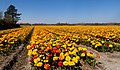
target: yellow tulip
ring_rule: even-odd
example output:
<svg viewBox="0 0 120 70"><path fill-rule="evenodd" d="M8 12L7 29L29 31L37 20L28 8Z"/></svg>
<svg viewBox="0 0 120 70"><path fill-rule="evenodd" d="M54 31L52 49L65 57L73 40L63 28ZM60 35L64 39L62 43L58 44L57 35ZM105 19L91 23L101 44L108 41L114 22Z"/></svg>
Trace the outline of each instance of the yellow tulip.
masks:
<svg viewBox="0 0 120 70"><path fill-rule="evenodd" d="M33 51L32 53L33 55L37 55L39 54L35 51Z"/></svg>
<svg viewBox="0 0 120 70"><path fill-rule="evenodd" d="M72 61L67 62L69 63L69 66L74 66L76 64Z"/></svg>
<svg viewBox="0 0 120 70"><path fill-rule="evenodd" d="M31 56L32 54L32 49L30 50L28 50L28 55Z"/></svg>
<svg viewBox="0 0 120 70"><path fill-rule="evenodd" d="M78 63L78 61L74 56L72 59L73 62Z"/></svg>
<svg viewBox="0 0 120 70"><path fill-rule="evenodd" d="M38 62L36 66L40 67L44 64L42 62Z"/></svg>
<svg viewBox="0 0 120 70"><path fill-rule="evenodd" d="M91 41L91 43L94 43L94 41Z"/></svg>
<svg viewBox="0 0 120 70"><path fill-rule="evenodd" d="M42 51L43 50L44 50L45 47L40 47Z"/></svg>
<svg viewBox="0 0 120 70"><path fill-rule="evenodd" d="M58 57L53 57L53 61L59 60L58 59Z"/></svg>
<svg viewBox="0 0 120 70"><path fill-rule="evenodd" d="M76 55L76 52L74 51L71 53L74 55Z"/></svg>
<svg viewBox="0 0 120 70"><path fill-rule="evenodd" d="M13 42L10 42L10 44L14 44L14 40Z"/></svg>
<svg viewBox="0 0 120 70"><path fill-rule="evenodd" d="M81 51L82 49L82 47L79 47L78 50Z"/></svg>
<svg viewBox="0 0 120 70"><path fill-rule="evenodd" d="M70 56L66 56L65 60L68 61L72 60L71 59L71 57Z"/></svg>
<svg viewBox="0 0 120 70"><path fill-rule="evenodd" d="M81 57L84 57L85 55L85 53L83 53L82 52Z"/></svg>
<svg viewBox="0 0 120 70"><path fill-rule="evenodd" d="M29 45L28 44L27 49L30 49L31 46Z"/></svg>
<svg viewBox="0 0 120 70"><path fill-rule="evenodd" d="M109 47L113 47L112 43L111 45L110 43Z"/></svg>
<svg viewBox="0 0 120 70"><path fill-rule="evenodd" d="M68 56L70 54L67 52L66 51L65 56Z"/></svg>
<svg viewBox="0 0 120 70"><path fill-rule="evenodd" d="M37 66L37 63L35 63L34 66Z"/></svg>
<svg viewBox="0 0 120 70"><path fill-rule="evenodd" d="M38 56L41 57L45 55L43 55Z"/></svg>
<svg viewBox="0 0 120 70"><path fill-rule="evenodd" d="M92 44L93 45L95 45L94 41Z"/></svg>
<svg viewBox="0 0 120 70"><path fill-rule="evenodd" d="M76 59L79 60L81 58L78 56L76 56Z"/></svg>
<svg viewBox="0 0 120 70"><path fill-rule="evenodd" d="M66 48L66 45L63 45L64 48Z"/></svg>
<svg viewBox="0 0 120 70"><path fill-rule="evenodd" d="M88 57L93 57L93 53L92 55L89 51L87 54Z"/></svg>
<svg viewBox="0 0 120 70"><path fill-rule="evenodd" d="M69 54L72 54L71 50L70 52L69 50Z"/></svg>
<svg viewBox="0 0 120 70"><path fill-rule="evenodd" d="M35 52L39 50L37 49L32 50L35 51Z"/></svg>
<svg viewBox="0 0 120 70"><path fill-rule="evenodd" d="M95 48L97 48L97 45L95 45Z"/></svg>
<svg viewBox="0 0 120 70"><path fill-rule="evenodd" d="M36 44L39 44L39 42L36 42Z"/></svg>
<svg viewBox="0 0 120 70"><path fill-rule="evenodd" d="M86 51L88 49L86 48L82 48L83 51Z"/></svg>
<svg viewBox="0 0 120 70"><path fill-rule="evenodd" d="M4 41L7 42L7 40Z"/></svg>
<svg viewBox="0 0 120 70"><path fill-rule="evenodd" d="M104 43L106 42L102 41L100 42Z"/></svg>
<svg viewBox="0 0 120 70"><path fill-rule="evenodd" d="M63 64L64 66L68 66L70 64L66 61L64 61Z"/></svg>
<svg viewBox="0 0 120 70"><path fill-rule="evenodd" d="M68 44L68 46L71 46L71 44Z"/></svg>
<svg viewBox="0 0 120 70"><path fill-rule="evenodd" d="M44 60L45 63L49 61L48 60Z"/></svg>
<svg viewBox="0 0 120 70"><path fill-rule="evenodd" d="M76 42L80 41L78 40L77 38Z"/></svg>
<svg viewBox="0 0 120 70"><path fill-rule="evenodd" d="M38 63L40 60L39 56L38 58L34 59L34 63Z"/></svg>
<svg viewBox="0 0 120 70"><path fill-rule="evenodd" d="M0 44L0 46L5 46L2 44Z"/></svg>

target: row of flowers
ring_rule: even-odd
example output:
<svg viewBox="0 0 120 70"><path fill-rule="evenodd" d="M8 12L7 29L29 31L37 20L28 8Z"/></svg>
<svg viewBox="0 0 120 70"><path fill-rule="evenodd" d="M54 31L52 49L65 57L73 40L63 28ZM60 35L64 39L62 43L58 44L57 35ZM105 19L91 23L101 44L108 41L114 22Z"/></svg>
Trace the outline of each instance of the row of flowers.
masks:
<svg viewBox="0 0 120 70"><path fill-rule="evenodd" d="M28 51L28 55L31 57L30 61L33 67L36 67L34 68L40 70L47 69L45 70L53 69L68 70L66 69L73 70L77 70L81 69L81 60L82 60L93 66L95 66L95 62L96 62L95 58L92 52L88 52L88 50L86 48L80 47L76 44L76 42L68 40L66 35L62 35L58 34L55 33L55 29L52 29L50 33L49 28L50 27L44 26L46 27L35 26L33 34L31 38L30 44L27 47ZM60 34L60 31L59 32Z"/></svg>
<svg viewBox="0 0 120 70"><path fill-rule="evenodd" d="M32 28L33 27L25 27L27 28L22 28L12 29L12 31L10 30L11 31L7 30L8 32L5 31L5 34L2 34L0 37L0 54L4 54L2 55L7 54L10 52L16 48L14 47L16 47L23 43L25 39L30 32Z"/></svg>
<svg viewBox="0 0 120 70"><path fill-rule="evenodd" d="M51 31L57 34L66 36L66 39L70 39L68 40L75 42L77 44L82 44L88 46L90 46L98 51L105 52L120 51L120 47L119 43L115 43L118 42L119 42L120 36L120 32L119 28L120 30L119 26L112 26L108 27L104 26L88 26L90 27L82 26L78 26L64 27L60 26L62 27L47 27L49 32L50 31Z"/></svg>
<svg viewBox="0 0 120 70"><path fill-rule="evenodd" d="M14 28L16 29L12 29L4 30L0 31L0 36L5 35L3 34L7 34L11 32L21 30L23 28Z"/></svg>

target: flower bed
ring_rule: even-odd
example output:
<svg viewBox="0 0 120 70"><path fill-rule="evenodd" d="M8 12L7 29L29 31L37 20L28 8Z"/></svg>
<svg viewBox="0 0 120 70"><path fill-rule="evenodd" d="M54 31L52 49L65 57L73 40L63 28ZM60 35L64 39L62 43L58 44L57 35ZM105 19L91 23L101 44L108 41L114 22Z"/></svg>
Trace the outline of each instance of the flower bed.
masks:
<svg viewBox="0 0 120 70"><path fill-rule="evenodd" d="M46 69L46 70L51 69L61 69L66 70L64 69L68 70L67 69L77 70L81 69L82 64L81 66L80 60L82 60L92 66L96 65L95 64L95 60L94 56L92 52L87 52L87 49L85 48L79 47L75 42L71 42L70 40L66 38L68 36L64 36L53 33L55 32L51 32L47 31L47 28L43 27L39 27L39 26L34 28L34 32L31 38L30 44L27 46L28 52L28 54L31 58L30 63L31 61L32 66L36 68L35 69L39 70Z"/></svg>
<svg viewBox="0 0 120 70"><path fill-rule="evenodd" d="M3 34L0 36L0 54L4 54L2 55L7 54L13 50L14 50L14 48L18 46L23 43L24 43L25 38L26 38L32 29L32 27L25 27L27 28L17 29L18 30L14 29L16 30L12 29L13 31ZM7 31L9 31L8 29Z"/></svg>
<svg viewBox="0 0 120 70"><path fill-rule="evenodd" d="M120 34L119 26L88 26L90 27L84 26L75 26L67 27L69 26L63 27L65 26L61 27L57 26L59 27L47 27L49 32L50 31L51 31L59 35L65 35L68 37L65 37L71 41L74 41L75 43L79 45L79 44L83 44L84 45L89 46L97 50L98 51L103 52L107 52L120 51L120 41L119 43L120 39L120 35L119 32Z"/></svg>

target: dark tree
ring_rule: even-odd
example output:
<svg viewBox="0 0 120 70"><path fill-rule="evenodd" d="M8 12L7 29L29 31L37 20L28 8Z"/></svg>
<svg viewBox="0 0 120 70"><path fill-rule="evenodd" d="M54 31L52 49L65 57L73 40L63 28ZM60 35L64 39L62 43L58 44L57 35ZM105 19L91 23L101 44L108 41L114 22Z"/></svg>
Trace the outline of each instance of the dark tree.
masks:
<svg viewBox="0 0 120 70"><path fill-rule="evenodd" d="M7 19L11 21L12 21L15 25L17 21L18 22L19 19L20 21L20 17L18 16L22 15L17 13L17 9L14 7L16 6L10 5L5 13L4 12L5 16L4 14L5 19Z"/></svg>

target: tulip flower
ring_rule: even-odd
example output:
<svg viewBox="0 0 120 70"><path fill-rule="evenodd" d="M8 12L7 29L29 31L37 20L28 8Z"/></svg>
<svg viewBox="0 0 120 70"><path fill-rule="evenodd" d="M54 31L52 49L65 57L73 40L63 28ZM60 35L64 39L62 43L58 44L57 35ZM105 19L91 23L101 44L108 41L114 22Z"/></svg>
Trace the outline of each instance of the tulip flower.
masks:
<svg viewBox="0 0 120 70"><path fill-rule="evenodd" d="M62 66L63 64L62 60L61 62L60 60L58 63L58 66Z"/></svg>

